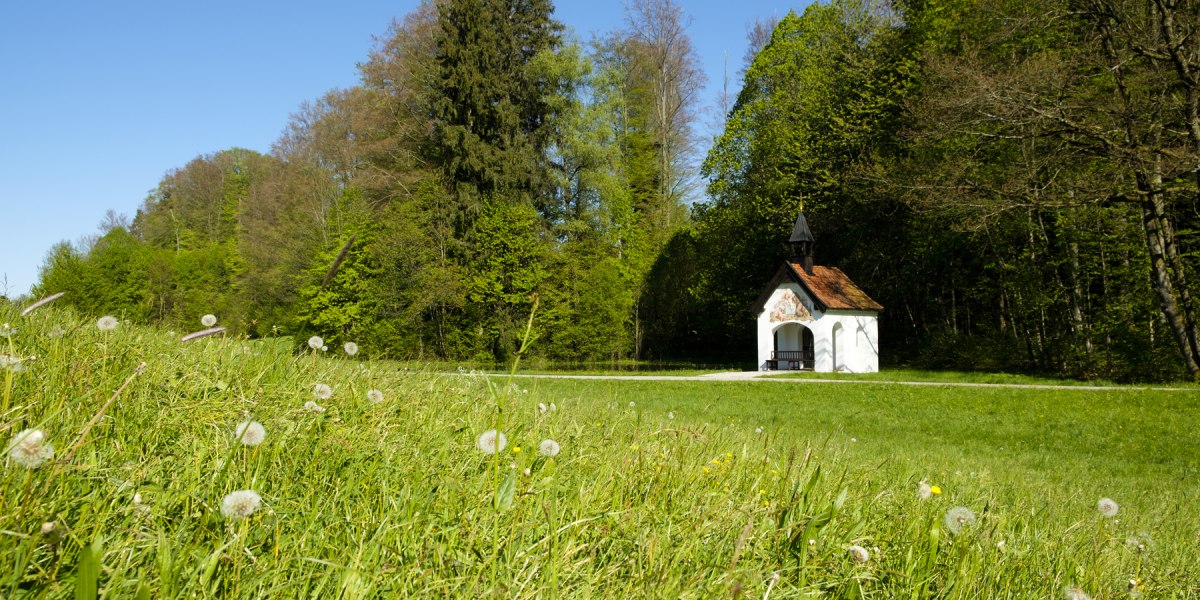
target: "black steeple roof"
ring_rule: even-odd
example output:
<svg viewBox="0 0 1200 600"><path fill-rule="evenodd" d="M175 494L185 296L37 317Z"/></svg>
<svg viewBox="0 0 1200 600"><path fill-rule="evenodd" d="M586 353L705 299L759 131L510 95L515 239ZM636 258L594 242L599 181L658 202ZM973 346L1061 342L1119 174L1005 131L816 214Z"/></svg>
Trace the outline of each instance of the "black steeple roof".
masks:
<svg viewBox="0 0 1200 600"><path fill-rule="evenodd" d="M788 243L807 242L813 243L814 239L803 213L799 213L790 238Z"/></svg>

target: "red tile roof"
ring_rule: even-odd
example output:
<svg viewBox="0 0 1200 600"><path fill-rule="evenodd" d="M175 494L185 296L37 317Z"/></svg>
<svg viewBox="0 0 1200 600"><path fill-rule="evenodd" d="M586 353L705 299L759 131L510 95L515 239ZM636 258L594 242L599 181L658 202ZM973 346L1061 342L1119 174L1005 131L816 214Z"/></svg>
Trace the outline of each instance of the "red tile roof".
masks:
<svg viewBox="0 0 1200 600"><path fill-rule="evenodd" d="M871 298L841 271L834 267L814 266L812 275L807 274L800 263L789 263L791 270L800 283L810 291L822 303L829 309L838 310L853 310L882 311L883 307Z"/></svg>

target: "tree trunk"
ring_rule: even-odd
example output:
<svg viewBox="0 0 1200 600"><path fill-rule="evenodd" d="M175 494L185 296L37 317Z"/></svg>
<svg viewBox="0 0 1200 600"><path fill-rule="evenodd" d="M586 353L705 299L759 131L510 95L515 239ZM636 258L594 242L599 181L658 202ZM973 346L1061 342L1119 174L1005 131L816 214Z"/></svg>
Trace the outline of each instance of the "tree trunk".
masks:
<svg viewBox="0 0 1200 600"><path fill-rule="evenodd" d="M1188 327L1189 318L1181 310L1175 279L1168 263L1167 248L1174 245L1174 231L1163 224L1167 222L1160 175L1153 174L1138 174L1139 186L1146 195L1145 200L1140 203L1143 227L1150 257L1151 275L1151 284L1160 301L1160 308L1166 324L1174 336L1189 375L1194 379L1200 378L1200 362L1195 332Z"/></svg>

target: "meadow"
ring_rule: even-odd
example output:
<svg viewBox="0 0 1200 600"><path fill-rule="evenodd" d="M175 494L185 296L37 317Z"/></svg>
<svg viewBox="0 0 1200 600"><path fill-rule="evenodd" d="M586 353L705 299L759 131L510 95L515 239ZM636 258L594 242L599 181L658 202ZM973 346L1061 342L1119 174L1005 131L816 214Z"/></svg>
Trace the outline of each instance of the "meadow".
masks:
<svg viewBox="0 0 1200 600"><path fill-rule="evenodd" d="M182 334L117 322L112 329L50 306L25 315L1 305L0 439L4 444L0 517L0 598L390 598L394 597L617 598L1043 598L1200 598L1200 569L1192 552L1200 538L1200 445L1196 440L1200 393L1122 388L1101 391L899 386L879 383L547 380L429 369L350 356L339 346L301 350L302 341L206 337L181 343Z"/></svg>

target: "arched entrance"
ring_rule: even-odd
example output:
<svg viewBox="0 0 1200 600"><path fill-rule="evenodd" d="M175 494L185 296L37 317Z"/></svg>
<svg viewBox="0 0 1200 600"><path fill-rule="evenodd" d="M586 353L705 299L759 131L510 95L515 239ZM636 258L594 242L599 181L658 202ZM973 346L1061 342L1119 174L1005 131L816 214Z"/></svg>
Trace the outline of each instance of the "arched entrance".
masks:
<svg viewBox="0 0 1200 600"><path fill-rule="evenodd" d="M812 370L814 366L815 348L813 333L809 328L797 323L787 323L774 330L774 348L772 352L771 361L775 368L786 370Z"/></svg>

